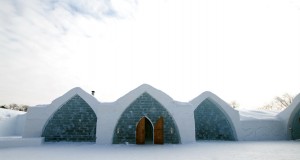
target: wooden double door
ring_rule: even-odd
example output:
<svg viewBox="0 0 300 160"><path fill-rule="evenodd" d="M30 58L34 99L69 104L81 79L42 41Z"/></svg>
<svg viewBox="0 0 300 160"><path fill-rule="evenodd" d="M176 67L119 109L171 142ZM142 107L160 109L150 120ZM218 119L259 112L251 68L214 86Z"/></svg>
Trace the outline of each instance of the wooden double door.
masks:
<svg viewBox="0 0 300 160"><path fill-rule="evenodd" d="M148 119L145 117L143 117L139 122L136 128L136 144L163 144L164 142L164 134L163 130L164 126L164 121L163 117L160 117L157 121L153 129L153 126L149 119Z"/></svg>

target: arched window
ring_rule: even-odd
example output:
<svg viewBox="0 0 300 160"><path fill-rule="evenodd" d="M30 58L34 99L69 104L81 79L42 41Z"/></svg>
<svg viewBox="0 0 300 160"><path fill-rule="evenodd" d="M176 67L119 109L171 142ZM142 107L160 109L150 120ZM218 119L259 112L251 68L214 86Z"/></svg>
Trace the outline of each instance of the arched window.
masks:
<svg viewBox="0 0 300 160"><path fill-rule="evenodd" d="M214 102L209 99L205 99L203 102L198 105L194 112L195 126L195 136L196 140L235 140L234 134L233 133L234 131L229 119L227 117L220 108L220 106Z"/></svg>
<svg viewBox="0 0 300 160"><path fill-rule="evenodd" d="M93 110L79 95L75 95L68 101L57 110L48 121L46 125L42 134L42 137L45 137L46 142L68 141L79 142L96 142L96 127L97 119L96 115Z"/></svg>

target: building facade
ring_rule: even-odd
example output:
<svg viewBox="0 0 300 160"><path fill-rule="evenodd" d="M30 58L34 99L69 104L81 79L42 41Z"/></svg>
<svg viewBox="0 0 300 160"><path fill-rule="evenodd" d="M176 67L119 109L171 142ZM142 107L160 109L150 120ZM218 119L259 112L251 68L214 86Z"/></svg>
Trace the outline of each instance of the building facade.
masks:
<svg viewBox="0 0 300 160"><path fill-rule="evenodd" d="M24 129L22 133L22 138L34 138L43 137L45 142L58 142L62 141L73 142L93 142L101 144L176 144L189 143L206 140L238 141L247 140L279 140L300 139L300 95L296 97L290 107L279 113L264 119L258 118L254 116L248 117L242 114L242 112L234 109L216 95L210 92L204 92L189 102L179 102L174 100L163 92L152 87L152 86L144 84L133 90L128 93L114 102L108 103L101 103L92 95L79 88L74 88L48 105L32 107L28 110L24 123Z"/></svg>

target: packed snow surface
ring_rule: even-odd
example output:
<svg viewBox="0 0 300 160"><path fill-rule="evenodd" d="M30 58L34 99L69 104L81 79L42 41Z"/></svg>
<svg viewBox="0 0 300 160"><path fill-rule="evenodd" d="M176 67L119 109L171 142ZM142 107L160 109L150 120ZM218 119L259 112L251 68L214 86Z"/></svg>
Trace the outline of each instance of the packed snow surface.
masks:
<svg viewBox="0 0 300 160"><path fill-rule="evenodd" d="M277 111L261 110L251 110L242 109L238 110L240 115L240 119L243 120L276 120L278 119L277 114L281 111Z"/></svg>
<svg viewBox="0 0 300 160"><path fill-rule="evenodd" d="M166 160L170 159L175 160L248 160L298 160L300 156L300 141L289 141L239 142L233 142L223 141L219 142L215 141L204 141L190 144L174 145L102 145L87 143L47 143L40 146L30 147L4 148L0 148L1 160L48 160L64 160L68 159L77 160L83 160L87 159L92 160L136 160L140 159L147 160L159 160L161 159Z"/></svg>

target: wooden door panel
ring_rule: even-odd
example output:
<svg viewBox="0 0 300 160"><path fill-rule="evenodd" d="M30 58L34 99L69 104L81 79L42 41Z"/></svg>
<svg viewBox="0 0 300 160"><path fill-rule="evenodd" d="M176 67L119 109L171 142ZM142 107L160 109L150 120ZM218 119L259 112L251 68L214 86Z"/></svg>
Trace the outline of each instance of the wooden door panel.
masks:
<svg viewBox="0 0 300 160"><path fill-rule="evenodd" d="M164 122L163 117L160 117L156 123L154 129L154 144L163 144L164 142Z"/></svg>
<svg viewBox="0 0 300 160"><path fill-rule="evenodd" d="M145 117L143 117L139 122L136 128L136 144L145 144Z"/></svg>

